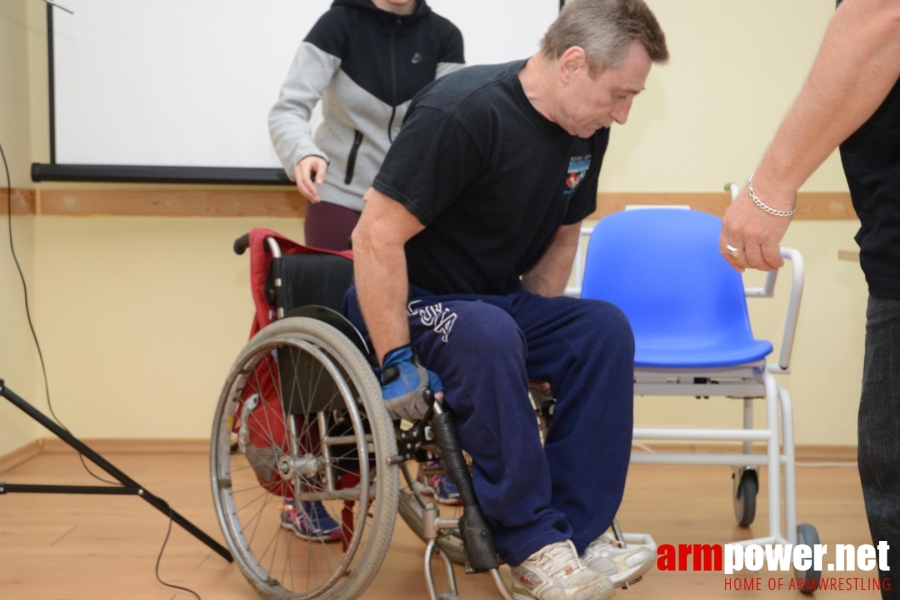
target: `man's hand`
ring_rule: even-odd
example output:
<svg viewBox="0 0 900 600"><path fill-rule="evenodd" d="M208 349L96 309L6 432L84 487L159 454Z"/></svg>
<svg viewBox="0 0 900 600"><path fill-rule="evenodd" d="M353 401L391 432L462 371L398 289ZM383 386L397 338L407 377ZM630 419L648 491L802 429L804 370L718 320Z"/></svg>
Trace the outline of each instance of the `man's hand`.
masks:
<svg viewBox="0 0 900 600"><path fill-rule="evenodd" d="M719 242L720 251L733 268L742 273L747 267L771 272L781 267L784 262L780 255L780 243L793 218L770 215L754 204L746 186L729 207L724 216ZM763 197L761 191L757 189L757 193L768 206L780 210L790 210L796 203L796 194L785 194L783 198ZM753 188L757 187L756 180Z"/></svg>
<svg viewBox="0 0 900 600"><path fill-rule="evenodd" d="M298 191L312 203L319 203L321 199L318 194L317 186L324 183L328 165L326 161L320 156L307 156L300 161L296 166L294 170L295 181Z"/></svg>
<svg viewBox="0 0 900 600"><path fill-rule="evenodd" d="M380 375L385 405L392 419L403 419L414 422L424 418L435 399L435 395L444 389L438 375L426 369L419 363L418 358L409 344L386 353Z"/></svg>

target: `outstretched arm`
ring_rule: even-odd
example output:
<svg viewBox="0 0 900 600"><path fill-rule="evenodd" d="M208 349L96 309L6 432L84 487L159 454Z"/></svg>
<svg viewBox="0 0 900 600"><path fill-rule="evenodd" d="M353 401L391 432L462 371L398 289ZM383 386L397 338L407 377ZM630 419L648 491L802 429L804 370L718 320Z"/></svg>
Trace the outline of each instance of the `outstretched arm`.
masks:
<svg viewBox="0 0 900 600"><path fill-rule="evenodd" d="M423 224L402 205L371 187L364 197L366 205L352 236L354 256L354 273L360 307L380 364L387 352L410 343L410 334L406 311L409 288L406 260L404 246L409 239L424 229Z"/></svg>
<svg viewBox="0 0 900 600"><path fill-rule="evenodd" d="M873 115L900 77L900 0L845 0L837 10L828 28L821 48L808 78L784 119L753 178L754 192L765 204L777 210L789 210L795 207L799 188L836 148ZM755 205L746 186L725 214L719 248L733 266L741 271L748 267L764 270L773 270L783 265L778 248L791 219L768 214ZM725 245L744 249L737 257L730 256Z"/></svg>

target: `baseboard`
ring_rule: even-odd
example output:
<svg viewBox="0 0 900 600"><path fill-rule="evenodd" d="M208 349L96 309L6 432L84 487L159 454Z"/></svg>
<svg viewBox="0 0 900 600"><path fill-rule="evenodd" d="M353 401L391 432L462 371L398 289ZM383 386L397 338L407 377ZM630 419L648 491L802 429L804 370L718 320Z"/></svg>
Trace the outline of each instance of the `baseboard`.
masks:
<svg viewBox="0 0 900 600"><path fill-rule="evenodd" d="M100 455L113 454L206 454L209 450L209 439L121 439L99 438L80 440ZM68 444L56 438L45 438L33 442L0 456L0 473L11 469L43 453L55 454L75 452ZM800 445L795 448L796 460L800 462L812 462L816 463L831 462L849 463L857 461L857 446ZM713 443L676 442L656 443L641 443L656 452L685 452L734 453L739 446L735 444ZM754 453L764 453L766 448L761 444L754 444ZM643 451L637 447L636 452Z"/></svg>
<svg viewBox="0 0 900 600"><path fill-rule="evenodd" d="M857 446L796 445L795 450L795 462L821 463L830 462L849 463L857 461ZM741 447L739 441L731 444L716 442L705 443L701 442L640 442L641 446L646 446L655 452L664 453L739 453ZM754 454L766 454L765 445L761 443L754 443ZM643 451L639 447L634 450L639 453Z"/></svg>
<svg viewBox="0 0 900 600"><path fill-rule="evenodd" d="M102 455L111 454L205 454L209 452L210 443L209 439L132 439L98 438L96 439L81 439L80 441L94 451ZM57 438L45 438L43 442L43 452L51 454L74 452L71 446Z"/></svg>
<svg viewBox="0 0 900 600"><path fill-rule="evenodd" d="M10 470L26 462L39 455L42 451L42 440L35 440L27 444L7 453L0 455L0 473Z"/></svg>

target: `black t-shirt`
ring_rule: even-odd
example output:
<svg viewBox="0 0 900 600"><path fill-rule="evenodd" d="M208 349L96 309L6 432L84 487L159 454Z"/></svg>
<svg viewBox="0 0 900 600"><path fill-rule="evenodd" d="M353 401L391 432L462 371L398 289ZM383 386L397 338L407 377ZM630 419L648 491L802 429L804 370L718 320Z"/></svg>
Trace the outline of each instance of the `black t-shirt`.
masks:
<svg viewBox="0 0 900 600"><path fill-rule="evenodd" d="M375 189L401 203L427 227L405 245L410 284L436 294L506 294L520 277L538 262L560 226L578 223L595 210L598 176L610 133L607 127L587 140L572 136L540 114L528 100L517 76L526 61L497 65L470 67L436 80L413 100L399 137L394 142L373 185Z"/></svg>
<svg viewBox="0 0 900 600"><path fill-rule="evenodd" d="M842 161L854 207L862 223L855 238L860 247L860 260L871 294L878 297L900 298L900 84L898 84L871 118L843 143L840 148Z"/></svg>
<svg viewBox="0 0 900 600"><path fill-rule="evenodd" d="M854 208L862 223L855 239L860 247L860 260L869 288L870 294L877 297L900 298L900 83L898 83L870 119L865 123L840 146L840 153Z"/></svg>

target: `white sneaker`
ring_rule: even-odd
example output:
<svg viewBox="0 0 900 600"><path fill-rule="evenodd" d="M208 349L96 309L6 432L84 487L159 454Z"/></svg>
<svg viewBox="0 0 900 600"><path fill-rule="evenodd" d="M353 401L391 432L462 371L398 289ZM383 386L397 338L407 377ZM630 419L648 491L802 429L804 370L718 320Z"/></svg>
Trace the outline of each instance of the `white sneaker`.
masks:
<svg viewBox="0 0 900 600"><path fill-rule="evenodd" d="M587 548L581 558L582 563L592 571L606 576L616 588L623 587L626 583L630 583L639 578L653 567L656 559L655 553L649 548L645 546L635 545L628 547L620 547L612 536L603 534L592 542Z"/></svg>
<svg viewBox="0 0 900 600"><path fill-rule="evenodd" d="M570 540L547 545L517 566L511 568L513 599L518 600L538 599L543 600L606 600L616 594L613 585L608 578L586 568L579 560L574 546Z"/></svg>

